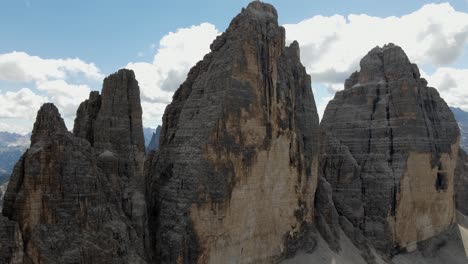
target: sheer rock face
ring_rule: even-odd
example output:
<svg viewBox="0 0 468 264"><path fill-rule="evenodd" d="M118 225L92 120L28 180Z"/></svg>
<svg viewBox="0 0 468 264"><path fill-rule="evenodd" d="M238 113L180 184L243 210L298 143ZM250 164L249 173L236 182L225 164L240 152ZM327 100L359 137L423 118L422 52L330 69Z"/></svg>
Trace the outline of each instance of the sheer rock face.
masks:
<svg viewBox="0 0 468 264"><path fill-rule="evenodd" d="M307 233L313 218L313 200L317 180L318 128L318 118L310 84L310 80L299 60L299 50L297 41L285 48L285 33L283 28L278 26L276 10L270 5L256 1L252 3L233 20L226 32L219 36L210 47L212 51L189 72L187 79L176 92L172 102L166 109L163 119L158 155L153 156L148 167L149 179L149 207L151 234L156 259L162 263L270 263L303 248L311 248L315 244Z"/></svg>
<svg viewBox="0 0 468 264"><path fill-rule="evenodd" d="M101 104L94 126L94 144L95 148L119 151L144 152L145 147L142 123L142 110L140 102L140 94L138 84L133 71L123 69L105 78L102 91Z"/></svg>
<svg viewBox="0 0 468 264"><path fill-rule="evenodd" d="M109 92L103 93L102 97L92 92L89 100L81 104L75 124L74 135L68 131L56 107L51 104L46 104L39 110L34 128L30 147L16 165L4 199L3 215L18 225L24 247L23 263L146 263L143 238L144 232L143 225L145 208L142 182L142 171L138 176L133 167L143 166L143 158L139 160L136 153L145 152L139 145L128 144L133 138L120 142L116 139L106 141L96 133L99 126L106 125L105 121L97 122L103 111L102 106L125 86L114 82L109 84L118 87ZM124 104L120 105L125 108L117 111L119 105L114 104L113 113L128 113L122 116L132 116L132 110ZM126 82L124 76L133 72L119 71L118 75ZM131 86L136 91L130 92L139 97L138 87ZM125 125L119 118L115 116L116 124ZM101 146L109 146L109 149L94 146L104 141ZM100 109L98 106L98 100L102 101ZM130 120L126 127L132 127ZM2 247L0 256L5 252Z"/></svg>
<svg viewBox="0 0 468 264"><path fill-rule="evenodd" d="M455 197L456 209L466 216L468 216L468 157L465 151L460 148L459 152L457 164L455 174Z"/></svg>
<svg viewBox="0 0 468 264"><path fill-rule="evenodd" d="M92 144L94 144L94 124L100 109L101 105L101 95L96 91L92 91L88 99L81 103L77 111L77 116L75 120L73 131L74 135L88 140Z"/></svg>
<svg viewBox="0 0 468 264"><path fill-rule="evenodd" d="M356 228L360 230L372 245L385 252L390 253L399 248L414 249L416 242L424 240L440 233L448 228L454 222L453 182L459 142L459 129L451 111L435 89L427 86L427 82L420 78L419 71L415 64L411 64L406 55L400 47L390 44L381 48L377 47L368 53L361 61L361 71L352 74L345 84L345 90L338 92L327 107L320 127L328 133L328 139L323 140L320 168L328 182L332 185L335 204L339 213Z"/></svg>
<svg viewBox="0 0 468 264"><path fill-rule="evenodd" d="M89 140L100 159L99 165L110 180L114 189L122 195L122 200L125 213L132 219L137 228L139 235L143 237L146 213L144 193L145 189L144 171L145 149L142 121L142 112L139 87L133 71L123 69L105 78L103 84L102 95L91 91L89 99L80 105L75 122L74 135Z"/></svg>

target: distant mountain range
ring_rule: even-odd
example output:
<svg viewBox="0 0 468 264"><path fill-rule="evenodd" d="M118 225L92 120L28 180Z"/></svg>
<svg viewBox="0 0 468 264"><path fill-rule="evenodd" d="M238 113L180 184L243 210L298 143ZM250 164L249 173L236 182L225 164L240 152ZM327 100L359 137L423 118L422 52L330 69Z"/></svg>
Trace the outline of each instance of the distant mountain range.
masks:
<svg viewBox="0 0 468 264"><path fill-rule="evenodd" d="M468 112L466 112L458 108L451 107L451 109L459 125L461 133L461 141L460 143L462 147L465 151L468 151Z"/></svg>
<svg viewBox="0 0 468 264"><path fill-rule="evenodd" d="M0 184L2 184L8 180L12 170L17 161L24 151L29 147L30 139L30 134L23 135L12 133L4 132L0 132Z"/></svg>

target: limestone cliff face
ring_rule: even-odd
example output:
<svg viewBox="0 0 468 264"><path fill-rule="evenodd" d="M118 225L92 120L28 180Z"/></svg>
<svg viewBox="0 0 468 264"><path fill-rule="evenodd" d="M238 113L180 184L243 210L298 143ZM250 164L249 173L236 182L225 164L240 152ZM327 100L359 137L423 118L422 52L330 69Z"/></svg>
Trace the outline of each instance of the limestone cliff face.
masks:
<svg viewBox="0 0 468 264"><path fill-rule="evenodd" d="M361 61L361 71L355 73L346 81L344 90L337 93L327 107L320 127L327 133L323 141L320 165L320 171L332 186L335 204L340 215L362 233L375 247L388 253L401 248L412 250L418 241L424 240L440 233L448 228L454 221L454 173L459 145L459 129L451 111L435 89L427 86L427 82L420 78L417 66L409 61L406 55L400 47L390 44L381 48L377 47L368 53Z"/></svg>
<svg viewBox="0 0 468 264"><path fill-rule="evenodd" d="M299 60L299 48L296 42L285 48L285 33L283 28L278 26L276 10L270 5L255 1L248 5L231 23L227 31L218 37L211 46L211 52L190 71L187 79L176 92L172 102L165 110L159 148L149 167L149 207L151 235L156 260L162 263L271 263L302 248L313 247L313 242L306 236L313 218L313 196L317 181L318 127L318 118L310 84L310 80Z"/></svg>
<svg viewBox="0 0 468 264"><path fill-rule="evenodd" d="M122 70L106 79L118 80L122 82L104 82L103 95L92 92L90 98L80 106L75 124L74 135L68 131L56 107L52 104L44 104L38 113L31 139L31 145L16 165L4 199L3 215L18 226L19 235L13 237L23 244L24 254L20 251L11 258L22 258L23 263L146 263L146 254L144 250L144 230L143 226L145 209L142 185L138 185L142 178L142 170L144 159L144 147L137 132L120 141L119 137L107 138L100 135L105 125L108 130L123 131L135 127L141 126L141 107L139 107L139 90L131 71ZM134 101L138 106L136 110L125 100ZM131 94L120 101L112 97ZM0 257L5 252L2 247ZM114 101L110 107L108 101Z"/></svg>

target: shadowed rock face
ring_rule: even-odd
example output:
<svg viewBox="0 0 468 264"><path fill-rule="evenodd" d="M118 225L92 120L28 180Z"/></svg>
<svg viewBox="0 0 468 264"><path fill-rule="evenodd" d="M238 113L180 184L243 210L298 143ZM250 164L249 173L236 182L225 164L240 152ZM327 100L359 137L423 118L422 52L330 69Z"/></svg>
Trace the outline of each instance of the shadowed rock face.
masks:
<svg viewBox="0 0 468 264"><path fill-rule="evenodd" d="M107 178L111 181L114 189L121 193L124 211L137 227L139 235L143 237L146 211L144 194L145 188L144 172L145 149L142 121L142 112L139 87L133 71L122 69L104 79L101 96L96 92L91 92L89 99L80 105L75 122L74 135L86 139L90 142L100 159L100 165Z"/></svg>
<svg viewBox="0 0 468 264"><path fill-rule="evenodd" d="M451 111L435 89L427 86L427 82L420 78L419 71L415 64L411 64L406 55L400 47L390 44L381 48L377 47L368 53L361 61L361 71L352 74L345 84L345 90L338 92L327 107L320 127L326 132L329 139L323 140L320 171L332 186L335 204L339 213L365 236L373 246L388 253L400 248L412 250L417 242L438 234L447 229L454 221L453 184L459 141L459 129Z"/></svg>
<svg viewBox="0 0 468 264"><path fill-rule="evenodd" d="M127 138L107 138L101 135L104 126L113 131L131 131L132 127L141 128L141 108L139 104L139 90L132 71L122 70L108 77L104 83L103 95L92 92L89 99L79 107L74 135L68 131L56 107L52 104L44 104L38 113L31 139L31 146L21 158L16 165L4 199L3 215L13 222L2 221L6 223L0 230L19 230L12 239L20 240L13 245L24 244L24 254L19 250L10 259L21 258L24 263L146 263L143 238L144 232L143 224L145 212L142 175L144 158L144 147L138 133L129 133ZM121 96L130 94L120 101L115 98L110 106L108 102L117 94ZM2 247L0 259L6 250ZM107 124L109 119L113 119L112 125ZM132 105L139 105L134 110Z"/></svg>
<svg viewBox="0 0 468 264"><path fill-rule="evenodd" d="M255 1L233 19L228 29L211 44L211 52L190 71L187 79L176 92L172 103L167 107L164 115L158 154L153 157L148 167L149 193L148 209L150 216L151 236L156 260L162 263L271 263L300 249L313 247L314 241L307 235L313 216L313 196L317 179L316 168L318 148L317 144L318 118L310 84L310 80L299 60L299 48L296 42L285 48L285 30L278 26L276 10L270 5Z"/></svg>

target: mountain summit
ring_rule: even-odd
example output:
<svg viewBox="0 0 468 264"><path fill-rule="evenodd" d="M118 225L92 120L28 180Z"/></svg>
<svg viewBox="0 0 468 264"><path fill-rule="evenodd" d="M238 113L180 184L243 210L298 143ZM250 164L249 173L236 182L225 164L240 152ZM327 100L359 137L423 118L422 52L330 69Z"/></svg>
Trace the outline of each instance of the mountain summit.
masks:
<svg viewBox="0 0 468 264"><path fill-rule="evenodd" d="M163 119L158 154L151 162L148 177L151 193L148 209L156 262L167 263L183 262L188 263L266 263L276 261L301 250L312 250L314 243L310 235L313 218L313 195L317 182L318 126L318 117L311 89L311 81L299 59L299 48L297 42L285 47L285 30L278 25L276 10L270 4L254 1L230 22L229 28L212 43L211 52L190 71L187 79L176 92L172 102L166 109Z"/></svg>

